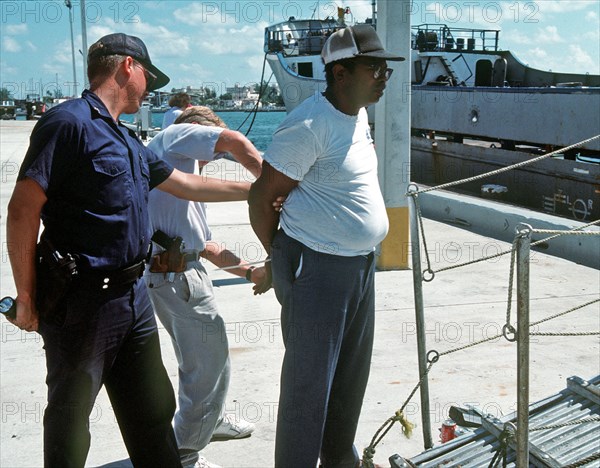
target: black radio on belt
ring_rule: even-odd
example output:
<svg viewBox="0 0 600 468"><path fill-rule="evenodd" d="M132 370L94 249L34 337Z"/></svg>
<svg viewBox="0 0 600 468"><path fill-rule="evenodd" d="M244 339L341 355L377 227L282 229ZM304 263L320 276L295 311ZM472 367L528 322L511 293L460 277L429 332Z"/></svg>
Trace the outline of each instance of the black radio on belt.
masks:
<svg viewBox="0 0 600 468"><path fill-rule="evenodd" d="M57 305L67 292L71 286L72 281L78 274L76 260L70 253L61 254L47 237L43 233L37 246L37 255L38 261L36 267L36 305L38 310L41 315L48 315L52 313Z"/></svg>

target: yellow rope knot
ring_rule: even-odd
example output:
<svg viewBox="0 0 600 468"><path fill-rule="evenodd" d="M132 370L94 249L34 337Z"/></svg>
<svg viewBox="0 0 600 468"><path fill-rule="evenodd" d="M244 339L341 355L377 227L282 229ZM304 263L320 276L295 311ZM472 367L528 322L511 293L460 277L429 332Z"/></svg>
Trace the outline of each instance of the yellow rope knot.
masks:
<svg viewBox="0 0 600 468"><path fill-rule="evenodd" d="M398 421L401 425L403 434L406 438L410 438L415 427L415 425L409 421L401 410L398 410L393 418L394 421Z"/></svg>

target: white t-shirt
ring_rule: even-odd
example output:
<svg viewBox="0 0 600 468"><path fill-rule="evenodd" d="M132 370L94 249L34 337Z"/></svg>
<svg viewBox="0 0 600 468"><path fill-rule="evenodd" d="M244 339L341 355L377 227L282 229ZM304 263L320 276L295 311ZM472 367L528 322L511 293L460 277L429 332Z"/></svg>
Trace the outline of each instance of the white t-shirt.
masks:
<svg viewBox="0 0 600 468"><path fill-rule="evenodd" d="M166 111L163 117L162 126L163 131L165 129L169 126L173 124L177 117L183 113L182 109L178 107L172 107Z"/></svg>
<svg viewBox="0 0 600 468"><path fill-rule="evenodd" d="M211 232L207 223L206 208L204 203L183 200L160 190L152 190L149 194L148 208L152 233L159 229L171 237L181 236L186 250L204 250L206 241L211 240ZM215 146L224 128L192 124L176 124L160 132L149 142L148 147L162 159L167 161L180 171L188 173L198 173L198 166L197 161L210 161L222 157L225 153L215 153ZM160 251L164 248L155 245L155 251Z"/></svg>
<svg viewBox="0 0 600 468"><path fill-rule="evenodd" d="M347 115L339 111L320 93L305 101L289 114L274 134L272 143L263 156L275 169L300 183L289 194L280 217L280 225L287 234L312 249L340 256L352 256L369 254L388 232L388 219L377 176L377 159L365 109L361 109L357 116Z"/></svg>

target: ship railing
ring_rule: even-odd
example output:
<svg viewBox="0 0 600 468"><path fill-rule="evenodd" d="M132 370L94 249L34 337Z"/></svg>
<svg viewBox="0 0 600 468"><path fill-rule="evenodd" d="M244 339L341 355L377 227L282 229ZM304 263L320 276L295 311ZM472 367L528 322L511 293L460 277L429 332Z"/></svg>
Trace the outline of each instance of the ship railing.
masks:
<svg viewBox="0 0 600 468"><path fill-rule="evenodd" d="M319 21L318 20L302 22L308 27L299 27L291 23L284 23L285 26L279 25L276 27L266 27L265 33L264 49L265 53L281 53L285 56L312 55L316 55L320 54L324 44L327 39L331 34L345 26L331 20Z"/></svg>
<svg viewBox="0 0 600 468"><path fill-rule="evenodd" d="M538 229L523 223L517 227L511 249L434 270L429 254L419 199L421 194L470 182L515 169L581 146L593 140L600 139L598 135L570 146L521 163L465 179L427 188L420 188L414 184L410 185L407 192L410 208L410 245L411 249L419 374L419 380L399 410L382 424L373 437L370 444L363 452L363 467L372 468L375 449L396 422L400 423L405 436L410 436L414 426L407 418L404 411L416 392L420 391L422 432L425 450L433 447L428 379L433 367L442 357L503 338L517 344L517 401L516 424L512 424L511 445L515 447L516 467L528 467L530 454L535 460L535 466L548 466L539 458L540 452L529 440L529 432L535 429L529 429L530 336L600 336L600 330L543 332L534 331L538 325L600 303L600 297L595 297L568 309L534 322L530 321L530 276L531 246L544 245L561 236L589 236L600 237L600 229L593 228L600 225L600 219L569 230L558 230ZM424 309L424 283L432 282L437 274L495 259L510 254L506 319L501 333L443 351L427 348L426 338L427 332ZM511 313L515 280L516 278L516 326L512 324ZM550 236L534 242L530 241L533 234ZM492 462L498 457L507 456L499 450ZM425 252L425 263L421 259L421 252Z"/></svg>
<svg viewBox="0 0 600 468"><path fill-rule="evenodd" d="M488 51L498 51L499 37L499 30L448 27L446 24L422 24L411 27L414 30L412 48L421 52L436 51L473 51L477 50Z"/></svg>

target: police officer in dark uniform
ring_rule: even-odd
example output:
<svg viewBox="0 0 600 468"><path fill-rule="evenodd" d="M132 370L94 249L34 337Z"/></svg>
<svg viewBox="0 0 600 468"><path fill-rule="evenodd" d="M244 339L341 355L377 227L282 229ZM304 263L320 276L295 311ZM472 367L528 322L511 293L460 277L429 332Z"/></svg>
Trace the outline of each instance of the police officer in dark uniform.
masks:
<svg viewBox="0 0 600 468"><path fill-rule="evenodd" d="M30 144L8 208L7 237L10 259L17 291L17 316L12 322L23 330L39 332L43 338L47 364L48 403L44 416L44 457L46 467L83 467L89 450L89 416L100 388L105 385L134 467L180 467L180 460L171 424L175 406L173 390L161 359L157 327L142 275L150 241L147 207L148 191L155 187L182 198L199 201L218 199L241 200L246 198L249 184L205 179L176 171L145 147L135 135L117 120L121 113L136 113L148 92L166 85L170 79L152 64L146 46L139 38L118 33L105 36L91 46L88 53L88 75L90 86L79 99L68 101L47 111L32 132ZM44 225L43 239L49 242L59 259L72 258L75 264L69 285L53 306L48 306L36 285L46 282L44 290L54 292L65 285L54 284L48 275L36 281L36 247L41 218Z"/></svg>

